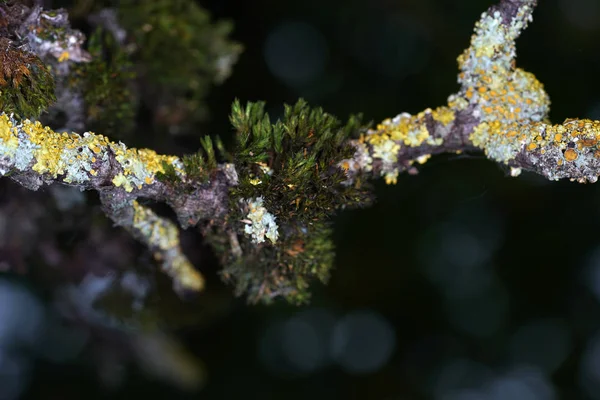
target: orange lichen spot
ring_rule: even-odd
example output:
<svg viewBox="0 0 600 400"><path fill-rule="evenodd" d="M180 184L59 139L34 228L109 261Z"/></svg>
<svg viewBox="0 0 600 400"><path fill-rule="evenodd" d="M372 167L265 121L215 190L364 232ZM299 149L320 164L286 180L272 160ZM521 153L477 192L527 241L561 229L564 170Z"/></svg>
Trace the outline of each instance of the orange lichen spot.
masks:
<svg viewBox="0 0 600 400"><path fill-rule="evenodd" d="M478 92L481 93L485 93L487 90L487 88L483 86L482 86L478 88Z"/></svg>
<svg viewBox="0 0 600 400"><path fill-rule="evenodd" d="M536 149L537 148L537 144L533 142L532 142L527 146L527 150L530 151L532 151Z"/></svg>
<svg viewBox="0 0 600 400"><path fill-rule="evenodd" d="M598 140L593 138L592 139L588 138L589 139L582 139L581 141L582 145L589 147L594 146L597 144Z"/></svg>
<svg viewBox="0 0 600 400"><path fill-rule="evenodd" d="M150 177L146 177L145 179L145 183L149 185L153 183L153 179Z"/></svg>
<svg viewBox="0 0 600 400"><path fill-rule="evenodd" d="M491 106L487 106L483 109L486 113L491 114L493 112L493 108Z"/></svg>
<svg viewBox="0 0 600 400"><path fill-rule="evenodd" d="M554 140L555 142L559 142L562 141L563 135L559 133L556 133L554 136Z"/></svg>
<svg viewBox="0 0 600 400"><path fill-rule="evenodd" d="M350 165L348 161L343 161L341 165L341 168L345 170L346 171L348 171L350 169Z"/></svg>
<svg viewBox="0 0 600 400"><path fill-rule="evenodd" d="M96 176L97 175L97 171L96 171L93 169L92 169L89 171L92 176Z"/></svg>
<svg viewBox="0 0 600 400"><path fill-rule="evenodd" d="M558 159L557 161L557 165L560 166L564 165L563 164L563 160L562 159Z"/></svg>
<svg viewBox="0 0 600 400"><path fill-rule="evenodd" d="M578 153L573 149L567 149L564 154L565 159L570 162L571 162L577 159L578 157Z"/></svg>
<svg viewBox="0 0 600 400"><path fill-rule="evenodd" d="M514 137L518 135L516 134L518 134L516 130L509 130L506 135L508 137Z"/></svg>

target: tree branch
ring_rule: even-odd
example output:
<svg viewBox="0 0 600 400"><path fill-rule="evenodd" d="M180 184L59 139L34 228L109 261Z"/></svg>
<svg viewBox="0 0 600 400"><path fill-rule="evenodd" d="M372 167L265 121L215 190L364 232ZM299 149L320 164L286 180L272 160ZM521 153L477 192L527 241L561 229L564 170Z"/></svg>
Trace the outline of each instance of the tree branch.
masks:
<svg viewBox="0 0 600 400"><path fill-rule="evenodd" d="M83 190L95 190L99 192L105 213L118 225L123 227L139 240L150 248L166 273L173 278L176 290L200 290L203 285L203 279L182 254L179 246L178 231L172 223L139 204L136 199L143 198L167 203L173 208L182 226L194 225L201 219L215 218L224 213L228 186L235 183L235 176L231 174L230 165L224 164L212 173L213 179L207 182L189 182L179 157L159 155L148 149L129 149L124 145L111 142L105 137L91 133L77 134L57 133L37 122L18 121L2 112L0 116L0 175L7 176L29 189L36 190L43 184L60 183L76 186ZM177 184L163 183L156 177L170 165L180 177Z"/></svg>
<svg viewBox="0 0 600 400"><path fill-rule="evenodd" d="M190 174L178 157L158 154L148 149L129 149L123 144L110 142L106 137L87 132L82 135L55 132L37 122L17 119L4 113L0 115L0 173L33 190L44 184L57 182L99 192L105 213L153 251L163 270L172 277L177 290L200 290L204 280L180 251L176 226L140 204L137 199L144 198L170 204L183 228L204 222L207 236L226 261L223 277L236 280L239 290L252 293L253 299L271 298L279 294L294 295L306 287L306 277L317 276L324 281L332 257L326 222L336 209L365 204L363 178L384 177L387 183L396 183L398 174L404 171L415 172L415 164L424 163L433 154L483 150L488 158L511 167L515 177L522 170L534 171L552 180L564 178L594 182L600 174L600 122L571 119L555 126L548 122L549 97L533 74L516 67L516 40L530 20L536 0L503 0L483 14L476 24L470 46L458 58L458 92L449 96L447 105L410 115L403 113L361 133L359 137L347 140L342 133L354 128L340 128L334 117L307 110L303 103L287 110L283 122L271 123L261 105L250 104L245 110L236 102L231 119L238 133L238 146L232 156L234 163L217 165L211 153L213 167L201 173ZM169 173L173 175L168 180L158 178Z"/></svg>

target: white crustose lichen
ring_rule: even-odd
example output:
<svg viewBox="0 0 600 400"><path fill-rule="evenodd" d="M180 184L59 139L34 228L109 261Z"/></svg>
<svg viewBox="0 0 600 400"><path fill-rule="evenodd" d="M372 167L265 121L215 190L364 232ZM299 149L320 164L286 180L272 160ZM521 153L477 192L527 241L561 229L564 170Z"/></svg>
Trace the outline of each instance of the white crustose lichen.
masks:
<svg viewBox="0 0 600 400"><path fill-rule="evenodd" d="M249 211L244 221L246 225L244 230L247 235L251 236L253 243L261 243L265 241L265 237L269 239L272 243L275 243L279 237L278 226L275 220L275 216L267 211L267 210L263 205L263 197L259 197L252 200L246 200Z"/></svg>

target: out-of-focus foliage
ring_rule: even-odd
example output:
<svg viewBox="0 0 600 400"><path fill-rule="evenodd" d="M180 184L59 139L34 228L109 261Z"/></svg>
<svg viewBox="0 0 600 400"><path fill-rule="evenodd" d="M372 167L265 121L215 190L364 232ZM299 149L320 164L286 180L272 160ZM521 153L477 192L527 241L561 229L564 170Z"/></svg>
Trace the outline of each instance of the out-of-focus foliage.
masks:
<svg viewBox="0 0 600 400"><path fill-rule="evenodd" d="M154 101L158 101L156 118L159 122L169 125L191 124L206 118L208 111L203 101L212 84L220 84L230 75L232 66L236 62L242 46L228 39L233 25L226 21L211 22L209 13L192 0L124 0L117 3L120 23L132 34L132 41L135 45L135 57L143 78L147 80L152 87L146 88L149 93L154 93Z"/></svg>
<svg viewBox="0 0 600 400"><path fill-rule="evenodd" d="M70 77L70 83L72 87L83 91L87 117L88 129L95 132L99 132L115 139L122 139L128 136L134 128L134 122L137 100L132 86L137 75L129 56L118 44L112 34L99 28L88 38L88 51L93 58L91 62L77 64L73 73Z"/></svg>
<svg viewBox="0 0 600 400"><path fill-rule="evenodd" d="M38 57L31 53L20 49L9 38L0 38L0 110L7 113L13 113L23 118L36 118L56 100L54 93L54 80L48 69Z"/></svg>

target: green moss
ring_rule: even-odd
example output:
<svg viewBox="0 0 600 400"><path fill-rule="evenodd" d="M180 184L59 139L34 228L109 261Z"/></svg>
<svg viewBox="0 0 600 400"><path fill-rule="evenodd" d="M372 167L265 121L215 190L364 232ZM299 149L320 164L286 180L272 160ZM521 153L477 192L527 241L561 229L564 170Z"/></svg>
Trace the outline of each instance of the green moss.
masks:
<svg viewBox="0 0 600 400"><path fill-rule="evenodd" d="M263 103L250 103L243 108L238 101L234 102L231 121L236 131L237 146L235 152L235 163L240 179L240 185L232 189L233 198L255 198L261 196L265 199L265 207L281 221L307 224L329 218L338 208L361 206L370 201L369 189L358 183L351 185L341 184L347 179L344 173L338 166L338 162L352 157L354 149L346 144L348 139L363 129L359 117L353 116L344 124L320 108L310 108L305 101L301 100L294 105L286 105L283 118L272 124ZM256 179L260 180L261 184L256 184Z"/></svg>
<svg viewBox="0 0 600 400"><path fill-rule="evenodd" d="M0 111L7 113L13 113L21 118L36 118L51 105L56 101L54 92L55 86L54 80L49 70L37 56L19 49L8 39L0 37L0 48L4 49L0 54L0 64L2 68L0 72Z"/></svg>
<svg viewBox="0 0 600 400"><path fill-rule="evenodd" d="M280 297L295 305L305 303L310 299L309 284L315 279L323 283L327 283L334 260L334 247L330 237L331 229L327 223L319 223L306 228L297 227L288 231L277 246L257 246L248 240L241 239L239 244L243 253L243 257L236 257L230 250L221 254L227 254L221 274L225 281L234 284L236 295L245 295L250 303L264 302L269 303ZM208 236L214 245L220 246L214 240L220 236ZM226 250L228 243L220 243L222 249Z"/></svg>
<svg viewBox="0 0 600 400"><path fill-rule="evenodd" d="M206 166L209 169L215 169L217 166L217 162L214 149L213 143L210 136L206 135L201 140L201 144L204 151L206 155Z"/></svg>
<svg viewBox="0 0 600 400"><path fill-rule="evenodd" d="M174 166L171 164L164 161L162 163L163 171L165 172L157 172L156 177L159 181L164 182L175 182L179 181L179 176L178 176Z"/></svg>
<svg viewBox="0 0 600 400"><path fill-rule="evenodd" d="M204 136L201 140L201 149L194 153L183 155L182 160L183 168L187 178L195 183L207 181L210 175L218 166L214 145L210 136ZM164 163L163 168L165 172L157 175L158 179L164 182L170 182L175 183L180 181L180 178L172 164ZM220 140L216 140L220 147L222 147Z"/></svg>
<svg viewBox="0 0 600 400"><path fill-rule="evenodd" d="M94 57L90 63L77 63L70 79L70 84L83 90L89 130L100 132L114 139L123 140L132 132L135 123L136 99L132 89L132 84L136 77L132 62L110 33L99 29L90 36L88 43L88 52Z"/></svg>
<svg viewBox="0 0 600 400"><path fill-rule="evenodd" d="M329 222L334 213L341 208L362 206L371 202L370 188L361 184L359 177L350 185L343 171L338 165L341 161L352 157L354 149L347 144L349 138L355 137L365 128L358 117L352 117L344 124L320 108L311 108L302 99L294 105L286 105L283 117L274 123L264 111L264 103L248 103L244 108L238 101L234 102L230 119L236 132L236 146L233 152L233 159L239 178L239 185L230 189L230 211L226 221L220 222L216 230L206 232L209 240L222 259L224 267L222 273L224 280L234 284L238 295L245 294L250 302L270 302L280 296L293 303L303 303L309 299L309 283L314 280L325 282L333 265L334 255ZM263 200L263 207L276 218L278 238L274 241L268 240L257 244L245 231L249 200L255 201L260 196Z"/></svg>
<svg viewBox="0 0 600 400"><path fill-rule="evenodd" d="M144 76L165 101L166 112L184 116L178 120L197 121L206 118L207 110L204 100L212 83L221 83L230 75L231 68L241 51L240 45L227 39L233 26L227 21L211 22L209 13L198 6L195 0L122 0L117 3L121 24L131 33L137 49L136 56Z"/></svg>

